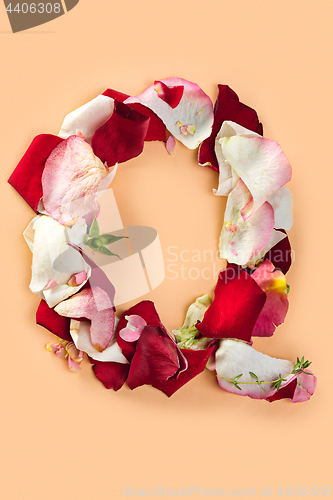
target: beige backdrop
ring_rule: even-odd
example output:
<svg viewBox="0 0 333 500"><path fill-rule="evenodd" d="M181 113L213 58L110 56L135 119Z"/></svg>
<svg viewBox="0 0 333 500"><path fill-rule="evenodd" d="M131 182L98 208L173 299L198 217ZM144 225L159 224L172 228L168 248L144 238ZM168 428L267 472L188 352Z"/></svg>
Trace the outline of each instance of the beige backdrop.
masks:
<svg viewBox="0 0 333 500"><path fill-rule="evenodd" d="M332 111L332 3L328 0L234 0L133 1L81 0L72 11L50 23L22 33L11 34L5 11L0 5L1 95L1 265L1 453L0 484L1 498L11 500L117 500L152 487L156 496L184 493L196 499L225 489L225 496L249 496L252 488L259 498L263 490L273 498L289 498L277 494L280 487L307 496L330 492L332 463L331 396L332 308L331 261L332 229L330 210L332 195L331 119ZM271 339L255 340L255 346L268 354L292 359L303 355L314 362L312 366L318 378L318 389L310 402L292 405L288 400L270 404L229 394L219 389L212 374L204 372L170 399L148 386L131 392L126 386L117 393L107 391L93 375L87 362L78 376L70 373L63 362L44 349L53 336L35 324L34 314L40 300L29 291L31 256L21 234L34 213L5 181L37 133L57 133L64 115L109 87L134 95L158 79L177 75L196 82L215 100L218 82L230 85L244 102L256 109L264 125L264 136L278 140L293 165L294 227L289 234L296 258L287 280L291 284L290 309L285 322ZM196 165L195 153L178 144L173 158L167 154L162 143L149 143L142 156L120 167L113 186L124 224L153 226L158 231L166 260L168 246L178 246L178 251L216 249L226 201L210 194L217 181L216 173ZM181 326L187 306L199 295L213 290L215 279L170 279L167 271L166 280L147 297L153 299L167 328ZM190 261L182 263L186 269L198 266Z"/></svg>

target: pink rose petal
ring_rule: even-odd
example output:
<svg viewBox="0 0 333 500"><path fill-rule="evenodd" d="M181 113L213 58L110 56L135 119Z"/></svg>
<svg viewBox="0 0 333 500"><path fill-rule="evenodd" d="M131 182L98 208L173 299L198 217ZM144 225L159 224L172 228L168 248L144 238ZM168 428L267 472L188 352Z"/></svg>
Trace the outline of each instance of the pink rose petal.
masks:
<svg viewBox="0 0 333 500"><path fill-rule="evenodd" d="M176 154L175 153L176 140L175 139L171 134L167 140L166 145L167 152L172 155Z"/></svg>

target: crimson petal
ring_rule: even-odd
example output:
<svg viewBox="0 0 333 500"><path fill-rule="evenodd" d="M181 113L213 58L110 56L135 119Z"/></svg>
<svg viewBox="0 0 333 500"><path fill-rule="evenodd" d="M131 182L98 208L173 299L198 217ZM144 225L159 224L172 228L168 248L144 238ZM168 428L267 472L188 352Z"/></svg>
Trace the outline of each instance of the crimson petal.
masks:
<svg viewBox="0 0 333 500"><path fill-rule="evenodd" d="M292 252L291 247L288 236L282 240L271 249L264 257L271 261L275 268L279 270L284 274L286 274L291 266L292 260L291 256ZM281 230L281 232L285 233L287 231Z"/></svg>
<svg viewBox="0 0 333 500"><path fill-rule="evenodd" d="M184 90L184 86L176 86L170 87L161 81L155 81L154 84L155 89L158 93L158 97L165 102L173 109L177 107L183 95Z"/></svg>
<svg viewBox="0 0 333 500"><path fill-rule="evenodd" d="M149 325L144 328L136 345L136 351L131 362L130 369L127 381L127 384L132 390L142 385L146 384L158 388L160 384L177 375L183 370L187 369L187 363L174 341L163 328L157 326Z"/></svg>
<svg viewBox="0 0 333 500"><path fill-rule="evenodd" d="M132 103L131 107L146 116L150 118L150 120L146 136L144 141L166 141L166 128L162 121L152 110L145 106L140 103ZM104 95L111 98L116 99L121 102L125 101L125 100L131 96L111 89L107 89L103 94Z"/></svg>
<svg viewBox="0 0 333 500"><path fill-rule="evenodd" d="M232 121L248 129L261 135L263 135L263 129L262 125L259 121L256 111L248 106L240 102L237 94L227 85L218 85L218 96L214 108L214 122L211 135L201 143L199 150L198 159L200 165L207 166L218 172L219 170L218 162L215 153L215 139L221 127L223 122L227 120Z"/></svg>
<svg viewBox="0 0 333 500"><path fill-rule="evenodd" d="M215 348L215 346L211 344L207 349L203 350L193 350L183 349L181 350L183 354L187 360L188 364L188 368L184 371L179 374L176 378L172 378L166 381L160 383L156 382L155 387L165 393L169 397L173 394L184 385L204 370L210 356Z"/></svg>
<svg viewBox="0 0 333 500"><path fill-rule="evenodd" d="M41 300L38 308L36 314L36 323L52 332L54 334L64 340L72 342L72 339L70 335L70 318L65 317L60 315L53 309L49 307L45 300Z"/></svg>
<svg viewBox="0 0 333 500"><path fill-rule="evenodd" d="M135 353L136 349L137 342L128 342L123 339L119 334L120 331L127 326L126 316L137 315L141 317L146 321L147 325L151 325L160 327L164 329L158 314L152 301L141 301L141 302L132 307L124 312L121 317L117 326L116 333L116 338L117 342L126 358L131 361Z"/></svg>
<svg viewBox="0 0 333 500"><path fill-rule="evenodd" d="M46 160L58 144L64 140L59 137L48 134L42 134L35 137L24 155L13 172L8 181L36 213L39 201L43 194L41 180Z"/></svg>
<svg viewBox="0 0 333 500"><path fill-rule="evenodd" d="M129 370L130 364L125 364L113 362L101 362L88 358L93 365L93 370L98 380L103 383L106 389L112 389L117 392L124 384L127 378Z"/></svg>
<svg viewBox="0 0 333 500"><path fill-rule="evenodd" d="M197 324L196 327L203 336L209 338L233 338L242 340L247 342L250 341L252 332L259 315L266 301L266 295L257 284L252 277L236 265L229 265L225 270L220 273L215 290L215 297L213 302L206 312L202 322Z"/></svg>
<svg viewBox="0 0 333 500"><path fill-rule="evenodd" d="M125 162L141 154L148 128L149 122L149 118L123 103L119 101L115 100L114 112L107 122L98 129L93 136L91 144L95 155L99 157L101 161L109 166L115 165L117 163Z"/></svg>

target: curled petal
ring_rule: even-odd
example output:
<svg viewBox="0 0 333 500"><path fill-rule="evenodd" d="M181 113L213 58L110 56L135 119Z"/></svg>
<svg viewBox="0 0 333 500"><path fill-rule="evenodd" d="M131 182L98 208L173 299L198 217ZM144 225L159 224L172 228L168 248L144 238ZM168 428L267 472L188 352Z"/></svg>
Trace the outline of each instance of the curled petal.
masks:
<svg viewBox="0 0 333 500"><path fill-rule="evenodd" d="M274 212L272 206L267 202L263 203L250 217L244 220L241 214L241 208L251 195L244 183L240 178L237 185L232 191L228 197L224 218L224 222L221 234L219 246L221 258L226 258L228 262L240 265L245 265L261 252L267 244L272 234L274 226Z"/></svg>
<svg viewBox="0 0 333 500"><path fill-rule="evenodd" d="M82 133L88 143L90 143L95 131L99 128L109 119L113 112L114 108L114 100L104 95L98 95L97 97L70 113L65 117L58 136L65 139L72 135L76 135L79 130Z"/></svg>
<svg viewBox="0 0 333 500"><path fill-rule="evenodd" d="M242 218L246 219L272 195L291 179L291 167L289 162L278 143L274 141L260 137L235 136L229 137L225 137L220 140L224 157L249 189L251 196L247 202L241 209Z"/></svg>
<svg viewBox="0 0 333 500"><path fill-rule="evenodd" d="M97 194L101 182L111 173L94 154L90 146L86 143L82 137L76 136L70 136L52 151L46 162L42 177L43 197L43 202L46 210L53 218L62 224L71 224L91 211L98 210Z"/></svg>
<svg viewBox="0 0 333 500"><path fill-rule="evenodd" d="M209 338L233 338L240 339L244 341L250 341L253 328L263 307L266 300L265 294L260 288L250 275L236 266L232 265L220 273L215 290L215 295L213 303L207 310L201 323L197 323L196 327L203 336Z"/></svg>
<svg viewBox="0 0 333 500"><path fill-rule="evenodd" d="M265 399L276 393L276 388L272 388L272 382L292 372L294 366L292 362L285 360L270 357L257 351L252 347L246 343L229 339L221 340L220 348L216 351L216 364L217 380L220 387L227 391L257 399ZM251 373L254 373L263 384L265 391L256 383ZM294 377L289 374L286 381L281 383L281 388L288 384ZM233 380L240 375L237 382L241 390L236 387L230 380Z"/></svg>
<svg viewBox="0 0 333 500"><path fill-rule="evenodd" d="M253 109L240 102L238 96L231 88L226 85L218 85L218 96L214 108L214 122L211 135L204 141L202 143L199 148L198 161L200 165L209 167L216 171L219 171L219 166L215 151L215 145L216 137L223 123L228 120L236 123L243 127L261 135L263 135L263 130L262 125L259 121L257 114Z"/></svg>
<svg viewBox="0 0 333 500"><path fill-rule="evenodd" d="M123 355L114 337L112 337L106 349L101 352L94 347L91 342L90 331L90 322L84 321L78 321L72 319L70 325L70 333L74 343L79 350L87 353L89 357L95 361L106 362L114 362L124 364L128 363L127 359Z"/></svg>
<svg viewBox="0 0 333 500"><path fill-rule="evenodd" d="M105 124L96 131L92 139L92 148L94 152L100 159L104 163L111 166L117 163L125 162L141 154L148 129L149 123L149 118L136 110L116 100L113 114Z"/></svg>
<svg viewBox="0 0 333 500"><path fill-rule="evenodd" d="M150 119L146 136L144 141L166 141L166 128L162 121L152 110L145 106L139 103L131 103L131 107L146 116ZM107 89L103 94L119 101L123 102L131 96L111 89Z"/></svg>
<svg viewBox="0 0 333 500"><path fill-rule="evenodd" d="M84 239L86 231L86 225L83 219L80 220L70 228L67 228L48 216L42 215L34 218L30 223L24 232L24 236L33 254L32 269L32 278L30 284L30 289L34 293L47 302L51 308L61 301L79 291L90 276L91 270L90 266L86 263L78 251L70 246L69 242L84 246ZM86 278L78 283L67 284L74 273Z"/></svg>
<svg viewBox="0 0 333 500"><path fill-rule="evenodd" d="M115 317L113 307L108 294L101 288L94 286L93 287L84 289L76 295L69 299L58 304L54 310L59 314L71 318L86 318L91 320L90 335L92 345L99 351L104 351L108 346L112 338L114 329Z"/></svg>
<svg viewBox="0 0 333 500"><path fill-rule="evenodd" d="M210 135L213 122L213 107L210 99L200 88L197 84L188 81L180 78L161 79L160 82L169 88L180 87L184 88L183 94L179 103L174 109L166 102L159 97L158 93L155 89L154 85L145 90L141 95L128 98L125 102L126 104L139 103L151 109L164 123L172 135L190 149L195 149L206 138ZM185 134L183 127L190 127Z"/></svg>
<svg viewBox="0 0 333 500"><path fill-rule="evenodd" d="M266 301L257 321L252 334L254 336L272 336L276 327L283 323L289 307L288 299L286 278L281 271L275 270L274 266L267 258L254 272L251 276L266 294Z"/></svg>
<svg viewBox="0 0 333 500"><path fill-rule="evenodd" d="M132 315L130 316L125 316L128 322L126 327L119 331L119 336L127 342L133 342L138 340L144 328L147 324L144 319L137 315Z"/></svg>
<svg viewBox="0 0 333 500"><path fill-rule="evenodd" d="M311 371L307 369L308 370L305 371L309 373L300 373L297 377L297 385L293 396L291 400L293 403L300 402L308 401L315 391L317 383L317 379Z"/></svg>

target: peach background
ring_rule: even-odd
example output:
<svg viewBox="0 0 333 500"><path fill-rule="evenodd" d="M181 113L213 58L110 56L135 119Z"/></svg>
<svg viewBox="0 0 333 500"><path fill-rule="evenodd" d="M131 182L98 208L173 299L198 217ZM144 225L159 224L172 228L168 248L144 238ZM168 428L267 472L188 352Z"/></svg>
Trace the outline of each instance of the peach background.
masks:
<svg viewBox="0 0 333 500"><path fill-rule="evenodd" d="M1 498L15 500L53 500L122 499L124 488L184 487L254 489L259 497L262 489L270 487L273 499L279 487L306 486L330 486L332 465L331 325L332 291L331 280L332 226L328 208L332 197L331 121L332 104L332 4L328 0L176 1L130 0L126 2L82 0L70 13L42 27L12 35L4 9L0 7L1 95L1 202L2 206L1 285ZM255 347L271 355L293 359L303 355L311 360L319 382L316 394L308 403L292 405L288 400L270 404L228 394L219 389L211 373L202 373L170 399L148 386L131 392L126 386L117 393L105 390L93 375L87 362L79 375L72 375L61 360L46 352L45 345L53 336L33 322L39 299L29 291L31 255L21 235L34 213L5 181L35 135L45 132L57 134L64 115L109 87L135 95L156 79L177 75L196 82L215 100L217 83L226 83L238 93L242 101L256 109L264 125L265 136L279 141L294 167L291 186L295 202L295 225L289 235L297 258L287 278L291 286L290 309L285 323L271 339L256 340ZM158 230L164 252L170 244L183 249L215 249L221 225L225 201L210 194L218 179L212 171L196 166L195 153L178 144L174 158L168 155L161 143L149 143L141 157L121 166L113 185L124 223L150 225ZM199 295L214 288L214 280L167 280L150 295L168 329L181 326L187 306Z"/></svg>

